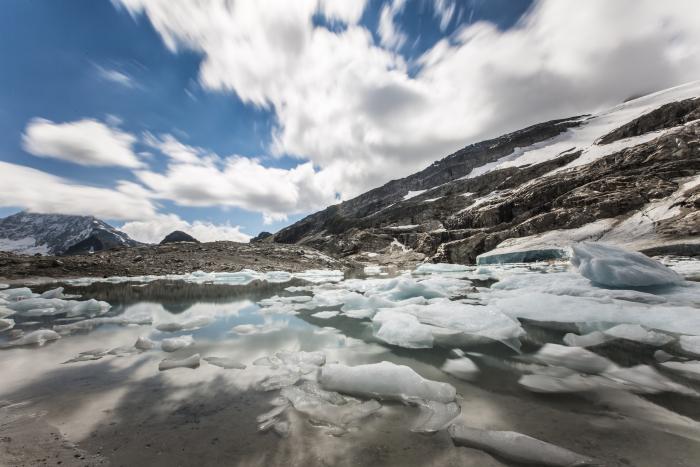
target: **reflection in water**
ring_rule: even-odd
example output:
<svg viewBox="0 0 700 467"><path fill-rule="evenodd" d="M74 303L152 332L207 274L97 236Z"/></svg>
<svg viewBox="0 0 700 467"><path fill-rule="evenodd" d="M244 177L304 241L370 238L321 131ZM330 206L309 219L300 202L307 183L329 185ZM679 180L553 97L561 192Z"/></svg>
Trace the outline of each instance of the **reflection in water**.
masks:
<svg viewBox="0 0 700 467"><path fill-rule="evenodd" d="M323 319L318 311L341 311L340 304L303 307L304 299L289 300L275 312L256 303L266 298L312 295L303 280L277 284L256 281L246 286L196 284L174 281L66 286L65 293L110 302L112 309L98 318L120 318L80 329L64 328L60 339L41 347L19 347L0 350L0 374L4 375L0 399L25 405L0 407L0 414L9 422L0 428L21 438L21 427L35 427L37 456L61 449L62 438L48 434L56 431L88 453L92 462L109 461L117 465L510 465L504 460L476 450L455 448L445 429L429 436L409 431L425 413L425 407L381 400L380 409L362 399L331 395L309 385L320 368L300 359L298 351L323 351L326 362L359 365L386 361L408 366L427 379L449 383L457 389L461 421L477 428L520 431L602 460L608 465L692 465L700 456L700 412L694 392L700 389L698 383L672 374L666 376L670 389L680 385L689 391L638 392L609 382L620 368L655 365L654 346L612 338L593 348L604 364L593 373L588 353L576 356L542 355L541 346L560 345L567 332L579 329L571 323L548 323L522 319L521 350L491 340L460 341L462 349L453 349L454 335L443 335L432 349L412 349L390 345L375 337L376 325L368 318L353 318L343 313ZM83 319L59 315L16 318L18 331L64 325ZM295 393L300 406L277 405L279 390L260 390L283 386L287 380L316 393L312 400L307 393ZM556 394L528 391L521 381L527 375L540 389L564 382L582 387ZM157 370L163 359L190 359L199 354L198 367ZM460 360L475 365L467 381L441 370ZM347 407L371 408L360 422L336 426L323 420L348 420ZM260 416L275 408L274 416L288 424L259 434ZM310 400L325 401L322 406L338 412L312 416L313 410L298 409ZM453 300L475 302L472 283L462 291L454 281ZM176 338L186 342L193 344L162 351L163 340ZM485 280L476 286L490 286L494 280ZM545 360L560 358L554 366ZM41 292L56 286L33 289Z"/></svg>

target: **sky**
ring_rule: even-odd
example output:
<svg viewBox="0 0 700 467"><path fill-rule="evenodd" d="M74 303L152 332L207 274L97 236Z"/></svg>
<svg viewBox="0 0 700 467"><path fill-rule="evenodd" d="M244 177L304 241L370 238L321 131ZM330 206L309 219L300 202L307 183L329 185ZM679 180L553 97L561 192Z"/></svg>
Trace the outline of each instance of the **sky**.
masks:
<svg viewBox="0 0 700 467"><path fill-rule="evenodd" d="M0 217L21 210L98 216L140 241L156 242L173 230L185 230L204 242L219 239L244 241L264 230L274 232L308 214L414 172L468 144L549 119L599 111L634 96L700 79L700 20L696 0L255 0L4 0L0 20Z"/></svg>

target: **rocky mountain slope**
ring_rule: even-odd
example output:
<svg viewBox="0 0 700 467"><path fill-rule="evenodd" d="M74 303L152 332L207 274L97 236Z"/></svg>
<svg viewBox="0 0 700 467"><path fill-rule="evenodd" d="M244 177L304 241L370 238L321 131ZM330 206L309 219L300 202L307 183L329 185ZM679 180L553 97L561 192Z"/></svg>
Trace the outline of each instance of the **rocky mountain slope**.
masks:
<svg viewBox="0 0 700 467"><path fill-rule="evenodd" d="M79 216L55 214L39 214L24 212L19 213L0 219L0 251L11 251L16 253L53 255L86 253L90 251L98 251L118 247L126 247L143 245L106 223L91 216Z"/></svg>
<svg viewBox="0 0 700 467"><path fill-rule="evenodd" d="M391 262L396 256L461 263L483 262L561 256L562 248L574 241L596 239L625 245L651 254L700 254L700 81L634 99L599 114L547 122L469 146L404 179L400 179L309 216L273 235L274 242L306 244L339 256L373 257L375 261Z"/></svg>

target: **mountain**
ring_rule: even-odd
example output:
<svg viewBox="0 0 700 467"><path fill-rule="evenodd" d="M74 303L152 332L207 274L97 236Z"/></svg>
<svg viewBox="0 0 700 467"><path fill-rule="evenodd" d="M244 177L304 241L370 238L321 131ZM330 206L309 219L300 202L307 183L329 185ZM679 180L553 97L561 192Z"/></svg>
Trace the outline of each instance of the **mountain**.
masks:
<svg viewBox="0 0 700 467"><path fill-rule="evenodd" d="M630 100L604 112L551 121L468 146L418 172L311 215L274 234L275 242L305 244L336 255L360 258L379 255L391 257L411 255L412 259L464 263L497 261L504 258L527 259L560 256L564 247L575 241L594 239L621 244L651 254L700 254L700 97L700 81Z"/></svg>
<svg viewBox="0 0 700 467"><path fill-rule="evenodd" d="M190 235L182 231L176 230L165 236L163 240L160 243L161 245L171 243L182 242L186 242L199 243L199 241Z"/></svg>
<svg viewBox="0 0 700 467"><path fill-rule="evenodd" d="M78 254L108 249L120 246L136 246L141 244L108 224L91 216L81 216L54 214L39 214L24 212L19 213L0 219L0 250L29 254L49 254L53 255L68 254Z"/></svg>

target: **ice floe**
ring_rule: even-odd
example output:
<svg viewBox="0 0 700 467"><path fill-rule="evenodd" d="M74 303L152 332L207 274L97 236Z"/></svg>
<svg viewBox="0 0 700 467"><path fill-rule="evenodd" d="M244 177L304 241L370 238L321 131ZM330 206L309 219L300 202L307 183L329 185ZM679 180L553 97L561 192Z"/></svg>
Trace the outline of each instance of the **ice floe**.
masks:
<svg viewBox="0 0 700 467"><path fill-rule="evenodd" d="M475 379L479 371L478 366L469 358L465 356L447 359L441 368L445 372L459 379L470 381Z"/></svg>
<svg viewBox="0 0 700 467"><path fill-rule="evenodd" d="M428 400L446 403L454 401L456 396L456 390L451 384L424 379L408 366L398 365L385 361L379 363L353 366L348 366L340 364L327 364L321 370L319 381L322 387L328 390L369 397L375 397L383 399L395 399L404 401L423 400Z"/></svg>
<svg viewBox="0 0 700 467"><path fill-rule="evenodd" d="M137 340L134 345L135 348L141 350L149 350L154 348L156 344L156 343L149 338L147 337L142 336L137 339Z"/></svg>
<svg viewBox="0 0 700 467"><path fill-rule="evenodd" d="M177 337L163 339L161 342L161 349L166 352L174 352L181 349L194 345L194 340L192 335L185 335Z"/></svg>
<svg viewBox="0 0 700 467"><path fill-rule="evenodd" d="M600 465L597 461L591 458L523 434L511 431L491 431L468 427L462 424L452 424L449 429L449 433L455 444L485 451L518 463L533 464L543 466L570 467L579 466L577 467Z"/></svg>
<svg viewBox="0 0 700 467"><path fill-rule="evenodd" d="M375 336L385 342L407 348L429 348L433 346L433 335L429 327L422 325L416 316L390 309L383 309L372 317L373 322L377 324L378 328L375 332Z"/></svg>
<svg viewBox="0 0 700 467"><path fill-rule="evenodd" d="M677 284L683 281L682 276L659 262L640 253L601 243L583 242L572 246L573 254L571 258L572 264L577 267L581 274L592 281L601 284L614 287L646 287L673 284Z"/></svg>
<svg viewBox="0 0 700 467"><path fill-rule="evenodd" d="M207 363L226 369L245 369L246 365L237 361L237 360L231 358L225 357L208 356L203 358Z"/></svg>
<svg viewBox="0 0 700 467"><path fill-rule="evenodd" d="M13 340L0 345L2 347L11 347L33 345L43 346L45 344L50 341L60 339L61 336L55 331L47 329L40 329L28 333L22 336L18 339Z"/></svg>
<svg viewBox="0 0 700 467"><path fill-rule="evenodd" d="M170 370L176 368L186 368L195 369L200 366L200 354L195 354L189 357L181 359L164 359L160 362L158 367L160 371Z"/></svg>

